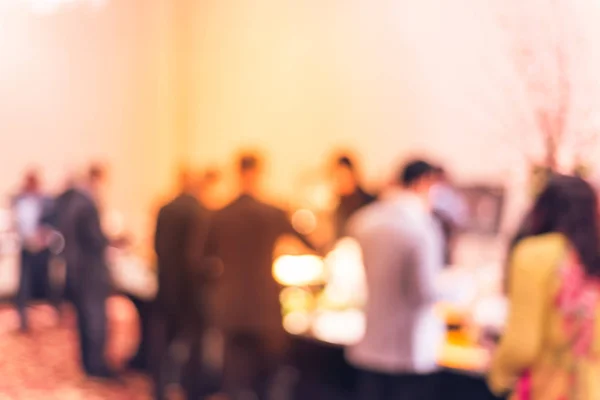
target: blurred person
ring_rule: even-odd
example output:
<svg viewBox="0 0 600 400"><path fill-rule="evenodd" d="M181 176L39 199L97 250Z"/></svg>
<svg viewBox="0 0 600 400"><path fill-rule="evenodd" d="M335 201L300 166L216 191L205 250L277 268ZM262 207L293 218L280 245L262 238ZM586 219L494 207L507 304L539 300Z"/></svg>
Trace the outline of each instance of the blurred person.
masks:
<svg viewBox="0 0 600 400"><path fill-rule="evenodd" d="M592 187L581 178L555 174L538 197L510 253L509 318L499 346L494 355L489 376L490 387L499 395L513 394L515 399L547 400L600 398L600 361L597 357L600 341L597 330L600 312L600 240L598 218L598 198Z"/></svg>
<svg viewBox="0 0 600 400"><path fill-rule="evenodd" d="M107 334L106 302L111 290L110 278L106 257L106 252L109 242L102 230L96 198L105 176L103 171L93 166L82 184L68 187L55 201L52 214L48 219L64 238L64 248L62 256L66 265L66 296L73 304L77 313L79 340L83 369L89 377L104 378L114 378L115 375L106 362L105 353Z"/></svg>
<svg viewBox="0 0 600 400"><path fill-rule="evenodd" d="M437 354L445 339L444 322L435 314L434 307L438 297L434 284L438 275L443 269L443 242L441 230L431 213L430 190L436 179L434 166L425 161L418 160L406 164L396 177L396 188L392 188L376 202L357 212L348 225L349 236L355 238L361 247L368 291L366 309L366 333L360 342L346 350L347 360L360 371L359 400L432 399L436 394Z"/></svg>
<svg viewBox="0 0 600 400"><path fill-rule="evenodd" d="M47 245L46 233L41 219L49 212L51 205L51 198L43 193L41 186L41 180L37 171L33 170L26 173L21 191L13 200L13 208L18 232L21 242L21 264L18 289L16 297L16 303L20 318L21 332L27 332L29 328L27 309L28 302L34 297L44 296L49 300L53 301L58 308L55 289L51 285L49 268L50 264L51 253Z"/></svg>
<svg viewBox="0 0 600 400"><path fill-rule="evenodd" d="M467 208L466 201L456 189L449 179L446 171L441 167L436 167L436 174L437 180L431 191L432 201L432 207L434 215L441 224L445 240L445 261L446 265L450 265L453 261L453 252L457 233L465 226L467 219Z"/></svg>
<svg viewBox="0 0 600 400"><path fill-rule="evenodd" d="M377 197L366 192L361 185L358 174L357 168L353 160L348 155L343 155L337 158L333 171L334 187L335 193L339 199L338 205L335 211L335 231L336 239L339 239L345 235L346 224L353 214L362 207L369 204L375 200Z"/></svg>
<svg viewBox="0 0 600 400"><path fill-rule="evenodd" d="M287 234L296 236L309 248L314 248L306 238L295 231L284 211L257 199L261 188L262 166L261 161L256 155L245 155L240 158L238 167L240 196L213 216L207 244L207 255L216 256L223 262L223 272L215 287L214 306L216 327L224 334L225 348L223 374L223 389L232 400L245 399L263 399L272 388L282 365L287 347L287 336L283 328L279 295L281 290L272 275L273 254L277 240Z"/></svg>
<svg viewBox="0 0 600 400"><path fill-rule="evenodd" d="M179 194L159 211L155 237L155 250L157 255L159 287L155 306L156 332L153 348L158 358L154 362L155 396L158 400L166 398L168 386L179 383L190 398L197 398L195 386L201 377L201 363L200 354L205 322L202 297L205 296L206 268L203 255L209 220L208 212L196 198L198 181L189 171L181 171ZM187 362L177 358L173 351L179 343L189 354ZM178 369L184 377L168 376ZM174 382L182 378L185 382Z"/></svg>
<svg viewBox="0 0 600 400"><path fill-rule="evenodd" d="M218 209L219 200L218 186L221 181L221 174L219 170L215 169L209 169L200 174L198 186L198 197L202 205L206 208L210 210Z"/></svg>

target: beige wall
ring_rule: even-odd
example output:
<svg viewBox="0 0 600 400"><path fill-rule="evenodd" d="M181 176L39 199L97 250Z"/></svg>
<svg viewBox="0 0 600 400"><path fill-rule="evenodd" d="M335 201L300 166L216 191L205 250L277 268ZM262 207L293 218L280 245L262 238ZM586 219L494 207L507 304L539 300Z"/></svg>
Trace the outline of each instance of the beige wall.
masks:
<svg viewBox="0 0 600 400"><path fill-rule="evenodd" d="M444 2L439 0L367 2L360 0L311 2L268 0L211 0L195 10L194 73L195 90L192 108L193 130L188 155L195 162L201 164L222 163L244 146L257 146L269 152L272 168L271 185L279 194L294 197L304 176L324 165L333 149L339 146L354 148L362 156L367 177L374 184L384 181L402 158L412 154L426 154L447 163L458 180L465 182L491 181L508 185L511 190L511 213L516 216L527 201L525 186L525 157L539 157L540 150L533 109L516 67L509 29L527 28L530 20L550 8L521 6L521 2L504 0ZM597 2L567 2L559 20L582 25L582 31L568 39L592 38L600 16ZM595 106L600 105L600 89L584 79L598 81L588 69L577 89L576 98ZM577 65L598 65L598 47L589 42L586 47L578 47ZM549 28L542 25L533 32L544 34ZM581 115L575 115L573 120L582 122Z"/></svg>
<svg viewBox="0 0 600 400"><path fill-rule="evenodd" d="M173 65L171 0L108 1L105 7L97 9L84 6L67 6L54 14L35 15L26 6L26 2L2 2L0 9L0 125L0 192L3 196L15 189L23 169L32 164L43 168L50 188L58 188L67 168L80 167L92 160L99 160L110 164L109 206L123 212L132 228L138 231L156 197L167 189L172 176L179 139L173 135L174 113L174 96L171 72Z"/></svg>
<svg viewBox="0 0 600 400"><path fill-rule="evenodd" d="M175 165L186 160L198 165L226 165L241 147L259 147L266 151L271 161L270 190L281 197L293 198L305 183L318 180L331 152L338 147L355 149L362 157L368 182L375 186L387 179L400 158L425 153L450 165L459 181L495 181L509 184L518 195L512 196L515 211L524 205L523 171L525 147L532 146L531 155L539 153L536 140L521 140L522 135L536 136L531 107L516 74L508 37L497 22L523 12L518 2L461 0L457 3L437 0L367 2L360 0L310 2L298 0L109 0L101 10L71 5L53 15L36 16L27 11L23 1L0 2L0 130L0 194L13 190L23 168L32 163L45 167L50 185L57 186L66 166L80 165L91 159L107 160L112 165L111 203L136 221L141 221L155 198L170 187ZM600 97L594 74L600 66L599 46L595 45L600 3L580 0L569 15L582 26L581 36L587 39L578 52L588 58L578 64L577 107L594 108Z"/></svg>

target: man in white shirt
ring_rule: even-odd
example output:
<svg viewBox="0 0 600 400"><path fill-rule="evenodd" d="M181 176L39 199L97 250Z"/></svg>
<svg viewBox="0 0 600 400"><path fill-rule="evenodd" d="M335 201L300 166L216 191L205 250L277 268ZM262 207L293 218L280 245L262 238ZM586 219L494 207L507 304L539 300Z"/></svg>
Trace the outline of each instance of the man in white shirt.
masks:
<svg viewBox="0 0 600 400"><path fill-rule="evenodd" d="M443 266L443 241L440 227L432 215L430 204L430 190L435 181L435 167L424 161L415 161L406 165L397 176L396 187L390 190L382 199L359 211L349 222L347 233L358 241L362 250L368 290L368 299L366 309L366 332L361 342L347 350L347 359L362 372L359 387L360 399L371 400L404 399L424 400L435 397L435 373L437 369L437 353L445 338L444 322L435 315L434 308L437 297L435 281Z"/></svg>
<svg viewBox="0 0 600 400"><path fill-rule="evenodd" d="M29 171L24 178L23 186L20 192L13 200L13 209L17 231L21 241L21 264L19 282L16 298L16 303L20 318L21 332L27 332L29 328L27 309L28 303L35 297L45 296L57 305L56 299L49 280L49 269L50 252L46 245L45 233L42 227L42 219L50 206L50 198L44 195L41 189L41 181L37 171Z"/></svg>

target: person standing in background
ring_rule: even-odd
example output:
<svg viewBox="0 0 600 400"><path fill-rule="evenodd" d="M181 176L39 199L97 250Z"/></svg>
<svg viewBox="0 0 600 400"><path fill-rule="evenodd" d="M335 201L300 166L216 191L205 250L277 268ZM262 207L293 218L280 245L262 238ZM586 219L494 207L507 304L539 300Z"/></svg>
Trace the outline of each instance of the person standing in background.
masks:
<svg viewBox="0 0 600 400"><path fill-rule="evenodd" d="M287 336L283 328L281 309L279 298L280 288L272 275L273 254L278 239L287 234L296 236L309 248L314 249L307 239L295 231L284 211L258 200L261 184L261 161L255 155L245 155L240 158L238 167L240 196L213 216L207 244L207 256L217 256L223 264L223 273L215 285L214 301L215 323L224 336L225 348L223 374L223 390L233 400L250 399L265 399L272 386L271 381L276 375L283 361L287 347Z"/></svg>
<svg viewBox="0 0 600 400"><path fill-rule="evenodd" d="M355 164L349 156L344 155L337 158L333 171L334 189L335 193L338 197L339 201L334 214L335 232L335 236L336 240L342 238L345 234L346 225L348 221L354 213L364 206L369 204L375 200L376 196L370 194L365 191L361 185Z"/></svg>
<svg viewBox="0 0 600 400"><path fill-rule="evenodd" d="M166 399L169 385L180 384L189 398L198 399L199 382L201 375L201 361L200 352L206 322L203 299L208 273L203 253L208 230L209 214L196 197L197 181L188 171L183 171L180 176L180 192L172 201L162 207L158 215L155 238L155 250L157 255L159 288L155 304L154 317L156 325L153 347L156 357L153 363L156 399ZM183 345L186 360L178 359L173 349L177 349L177 344ZM186 377L168 376L179 371Z"/></svg>
<svg viewBox="0 0 600 400"><path fill-rule="evenodd" d="M37 171L32 170L26 173L21 191L13 201L13 208L17 229L21 242L21 264L18 291L16 297L16 303L20 318L20 327L22 332L26 332L30 329L27 312L27 303L35 296L42 292L50 301L55 301L55 293L50 281L49 265L51 256L46 241L46 237L42 223L42 219L51 207L51 199L42 192L40 178Z"/></svg>
<svg viewBox="0 0 600 400"><path fill-rule="evenodd" d="M77 315L79 339L83 368L88 376L99 378L114 378L115 375L106 362L105 353L107 330L106 302L111 290L110 277L106 257L106 252L109 242L102 230L98 208L96 201L98 192L105 177L104 170L94 165L89 171L83 185L70 187L56 199L52 214L48 217L48 221L63 235L65 245L62 255L66 265L66 296L74 305Z"/></svg>
<svg viewBox="0 0 600 400"><path fill-rule="evenodd" d="M434 167L427 162L418 160L407 164L397 176L397 188L390 189L381 199L357 212L348 225L349 236L357 240L361 248L367 283L368 295L366 309L366 333L358 344L347 349L346 354L350 363L359 369L359 400L434 399L436 386L437 353L445 338L444 322L435 314L434 306L439 297L435 287L436 276L443 270L443 243L441 231L431 212L430 190L435 181Z"/></svg>

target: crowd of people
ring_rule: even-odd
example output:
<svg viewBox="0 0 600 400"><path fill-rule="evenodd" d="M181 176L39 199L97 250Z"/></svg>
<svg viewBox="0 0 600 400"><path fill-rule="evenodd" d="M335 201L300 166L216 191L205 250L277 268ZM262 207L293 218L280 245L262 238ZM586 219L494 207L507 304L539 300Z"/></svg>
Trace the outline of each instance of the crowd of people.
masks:
<svg viewBox="0 0 600 400"><path fill-rule="evenodd" d="M142 325L149 340L147 359L135 359L128 365L148 371L155 385L154 398L167 399L180 394L197 400L219 392L231 400L287 399L289 337L282 326L280 288L272 276L273 255L278 240L285 235L295 236L307 252L323 253L325 249L294 229L285 211L260 200L263 160L253 153L241 156L237 163L238 196L223 208L210 211L199 194L199 179L189 171L180 172L178 194L158 212L154 244L158 276L158 292ZM339 201L333 216L335 238L353 237L361 247L368 292L365 335L358 343L346 349L347 361L359 371L357 397L366 400L439 398L437 351L445 339L445 325L434 309L441 297L434 283L444 267L452 262L456 233L465 226L468 214L464 200L450 183L443 168L421 159L405 163L388 186L375 196L362 187L355 161L345 154L337 158L332 173ZM600 345L595 329L600 298L600 245L597 196L591 185L581 178L552 174L510 247L507 269L510 316L490 364L489 385L498 396L518 395L517 399L594 399L600 395L600 365L595 357ZM22 245L20 278L16 301L23 333L28 331L27 305L34 294L50 299L60 313L62 300L72 303L77 315L82 368L89 377L112 379L119 377L104 358L107 334L106 302L112 291L106 253L108 246L124 246L127 240L107 237L103 229L97 193L105 175L102 168L94 166L83 180L73 180L56 199L42 193L39 176L30 172L12 204ZM207 334L216 331L222 339L220 362L207 363ZM61 265L65 275L63 289L57 291L53 278Z"/></svg>

